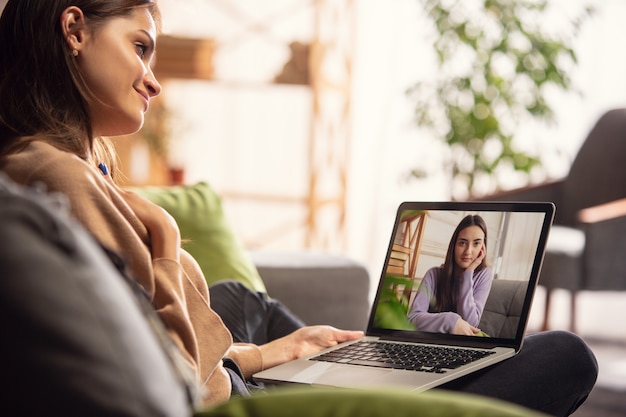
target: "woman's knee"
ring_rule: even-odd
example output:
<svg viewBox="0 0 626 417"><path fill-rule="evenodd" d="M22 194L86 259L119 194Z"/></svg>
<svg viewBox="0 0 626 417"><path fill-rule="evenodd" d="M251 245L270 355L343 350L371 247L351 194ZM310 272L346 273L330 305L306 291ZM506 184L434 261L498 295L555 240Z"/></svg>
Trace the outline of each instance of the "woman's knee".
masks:
<svg viewBox="0 0 626 417"><path fill-rule="evenodd" d="M555 367L560 364L562 368L571 368L569 371L576 374L577 379L581 382L585 381L589 386L593 386L596 381L598 373L598 364L595 355L581 337L571 332L559 330L544 332L528 336L524 343L523 351L534 356L543 356L545 360Z"/></svg>

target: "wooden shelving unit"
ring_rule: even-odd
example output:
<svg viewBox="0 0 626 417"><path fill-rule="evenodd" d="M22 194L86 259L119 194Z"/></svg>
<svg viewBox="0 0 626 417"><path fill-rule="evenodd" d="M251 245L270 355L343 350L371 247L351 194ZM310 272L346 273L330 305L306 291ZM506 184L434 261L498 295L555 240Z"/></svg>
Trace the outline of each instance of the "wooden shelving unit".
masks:
<svg viewBox="0 0 626 417"><path fill-rule="evenodd" d="M390 281L392 286L391 290L409 302L412 298L412 293L418 282L416 282L416 273L418 260L422 244L423 234L427 218L427 213L421 212L405 212L394 233L394 241L392 245L390 257L387 263L386 270L386 275L395 277Z"/></svg>
<svg viewBox="0 0 626 417"><path fill-rule="evenodd" d="M288 41L291 58L274 78L267 82L268 86L293 85L306 88L310 91L312 112L308 135L308 159L300 165L306 170L308 182L302 198L246 192L239 190L220 190L225 200L238 201L247 204L259 204L271 202L287 205L297 204L305 208L306 216L296 224L287 224L274 230L293 230L294 226L304 230L303 247L328 250L342 250L345 244L345 218L347 183L347 162L351 136L350 128L352 63L353 59L353 0L294 0L285 13L276 13L276 19L290 19L289 11L298 11L298 3L312 10L310 22L314 34L310 42ZM212 58L217 48L228 47L216 39L196 38L174 35L159 37L155 69L155 74L164 85L169 80L205 80L211 82L223 82L215 77L215 64ZM222 8L228 8L231 15L245 17L249 20L241 23L246 27L240 37L266 36L274 22L256 22L234 4L220 0L209 0ZM273 236L253 237L243 237L245 245L261 245ZM150 163L153 172L162 166L163 156L155 155L153 159L162 160ZM149 177L170 182L170 173L158 174L153 173ZM128 153L122 156L122 165L131 164L132 158ZM243 82L235 88L247 88L247 84ZM237 84L236 80L228 80L231 85ZM326 102L332 102L333 106L327 106Z"/></svg>

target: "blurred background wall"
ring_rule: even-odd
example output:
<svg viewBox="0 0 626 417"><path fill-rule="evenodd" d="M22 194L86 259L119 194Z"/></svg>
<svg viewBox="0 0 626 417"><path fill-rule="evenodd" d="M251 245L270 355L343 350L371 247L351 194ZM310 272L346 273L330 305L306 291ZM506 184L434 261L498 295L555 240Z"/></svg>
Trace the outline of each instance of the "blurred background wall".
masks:
<svg viewBox="0 0 626 417"><path fill-rule="evenodd" d="M166 79L163 98L169 113L171 141L167 164L184 167L185 182L208 181L223 194L230 219L248 246L282 249L311 248L345 253L366 263L374 276L379 274L396 206L402 200L450 199L450 180L442 165L442 145L420 130L411 117L415 106L405 93L413 83L434 76L433 37L418 0L338 0L316 1L278 0L259 2L251 0L191 0L185 1L161 0L165 34L213 39L211 80ZM558 121L553 127L531 122L517 133L520 141L545 148L552 156L545 168L554 179L567 173L570 162L591 126L606 109L623 106L626 99L626 54L620 46L626 37L626 4L616 0L595 1L596 14L586 22L574 43L580 61L570 74L581 93L556 93L550 98ZM286 70L297 66L298 46L317 42L325 48L316 79L289 80ZM551 1L555 29L584 3L579 1L555 0ZM407 180L407 172L418 165L431 174L424 180ZM311 239L306 230L312 220L320 231ZM314 220L310 215L311 203L319 210ZM511 186L523 185L511 177ZM313 189L315 202L309 199Z"/></svg>

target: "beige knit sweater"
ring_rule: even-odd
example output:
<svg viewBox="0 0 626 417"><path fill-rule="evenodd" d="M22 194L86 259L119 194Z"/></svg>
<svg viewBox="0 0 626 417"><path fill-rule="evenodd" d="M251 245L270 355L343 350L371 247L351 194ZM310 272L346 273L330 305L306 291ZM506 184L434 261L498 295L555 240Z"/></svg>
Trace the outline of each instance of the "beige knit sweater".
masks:
<svg viewBox="0 0 626 417"><path fill-rule="evenodd" d="M222 366L222 358L227 357L233 358L248 377L263 368L260 350L257 346L246 344L233 344L231 335L218 315L211 309L207 284L198 265L188 253L182 251L180 262L169 259L152 259L148 246L149 238L147 230L116 190L98 169L75 155L61 151L43 142L33 142L24 150L8 157L0 164L0 168L16 182L26 185L43 182L50 192L61 192L68 197L74 217L104 245L120 254L129 264L130 271L150 296L155 309L169 330L171 336L183 352L207 390L206 405L213 404L229 399L231 386L229 376Z"/></svg>

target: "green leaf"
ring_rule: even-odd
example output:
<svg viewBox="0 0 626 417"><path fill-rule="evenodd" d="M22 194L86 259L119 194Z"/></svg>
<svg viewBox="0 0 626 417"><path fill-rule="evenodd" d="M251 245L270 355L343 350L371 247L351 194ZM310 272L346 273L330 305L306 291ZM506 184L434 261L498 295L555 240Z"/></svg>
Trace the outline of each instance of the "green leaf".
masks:
<svg viewBox="0 0 626 417"><path fill-rule="evenodd" d="M526 175L543 164L542 157L516 148L514 137L505 132L516 132L521 125L531 119L554 123L554 113L546 96L546 90L571 91L574 87L568 75L578 60L571 42L584 23L595 11L590 5L584 6L578 16L570 21L571 37L546 31L538 23L550 4L549 0L484 0L480 2L443 2L435 0L419 0L422 5L438 37L433 46L438 62L438 75L433 82L419 81L406 92L416 102L415 121L421 127L430 131L450 149L449 158L444 164L449 167L453 182L466 184L468 193L475 193L476 178L486 176L499 185L498 166L503 163ZM456 68L457 52L473 52L475 59L467 73L451 76L445 69ZM482 154L486 141L495 139L502 141L502 153L488 159ZM417 176L426 174L419 168L425 156L423 152L416 158L418 167L412 171ZM513 71L503 71L499 68L505 61L512 65Z"/></svg>

